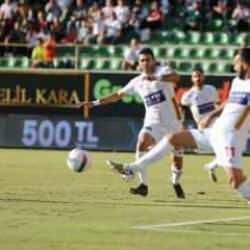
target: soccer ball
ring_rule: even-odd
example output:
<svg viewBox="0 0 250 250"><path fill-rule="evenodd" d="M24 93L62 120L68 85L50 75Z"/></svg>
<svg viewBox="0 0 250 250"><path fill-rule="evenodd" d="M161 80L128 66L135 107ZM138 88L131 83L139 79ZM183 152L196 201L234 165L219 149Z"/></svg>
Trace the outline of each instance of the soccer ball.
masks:
<svg viewBox="0 0 250 250"><path fill-rule="evenodd" d="M78 148L74 148L74 149L70 151L67 157L66 161L68 166L72 171L80 173L78 172L81 172L86 171L90 166L90 157L88 152L84 150Z"/></svg>

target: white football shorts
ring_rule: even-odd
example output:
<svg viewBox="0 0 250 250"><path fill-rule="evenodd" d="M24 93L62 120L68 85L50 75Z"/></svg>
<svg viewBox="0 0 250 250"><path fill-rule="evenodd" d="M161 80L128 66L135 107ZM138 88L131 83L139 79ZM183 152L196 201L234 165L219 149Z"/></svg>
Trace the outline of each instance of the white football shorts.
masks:
<svg viewBox="0 0 250 250"><path fill-rule="evenodd" d="M220 166L231 168L231 167L236 168L240 168L241 158L243 146L244 144L237 133L238 132L232 131L225 131L217 130L214 128L209 128L201 130L194 129L190 130L192 135L195 140L199 150L209 152L213 151L215 153L217 162Z"/></svg>

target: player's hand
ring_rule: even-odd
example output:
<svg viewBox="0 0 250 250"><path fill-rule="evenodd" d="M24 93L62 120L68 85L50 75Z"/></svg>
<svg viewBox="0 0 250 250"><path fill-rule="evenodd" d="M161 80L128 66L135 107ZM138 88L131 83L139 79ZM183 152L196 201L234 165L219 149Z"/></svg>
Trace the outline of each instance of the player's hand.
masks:
<svg viewBox="0 0 250 250"><path fill-rule="evenodd" d="M94 105L93 101L83 101L85 102L80 102L79 105L80 108L85 107L89 108L89 109L94 107Z"/></svg>

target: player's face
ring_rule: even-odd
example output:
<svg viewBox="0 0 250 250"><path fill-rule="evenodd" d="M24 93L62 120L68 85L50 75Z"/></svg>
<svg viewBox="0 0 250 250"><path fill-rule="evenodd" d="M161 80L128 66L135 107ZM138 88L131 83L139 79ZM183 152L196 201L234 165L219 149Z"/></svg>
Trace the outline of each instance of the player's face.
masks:
<svg viewBox="0 0 250 250"><path fill-rule="evenodd" d="M199 71L193 71L191 77L192 83L196 86L201 87L203 85L204 77L203 73Z"/></svg>
<svg viewBox="0 0 250 250"><path fill-rule="evenodd" d="M155 64L155 60L154 59L151 55L147 54L141 54L139 57L139 68L140 68L142 72L147 73L152 73L154 69Z"/></svg>
<svg viewBox="0 0 250 250"><path fill-rule="evenodd" d="M240 56L241 55L237 54L234 56L233 63L233 68L236 73L240 74L242 65L241 64Z"/></svg>

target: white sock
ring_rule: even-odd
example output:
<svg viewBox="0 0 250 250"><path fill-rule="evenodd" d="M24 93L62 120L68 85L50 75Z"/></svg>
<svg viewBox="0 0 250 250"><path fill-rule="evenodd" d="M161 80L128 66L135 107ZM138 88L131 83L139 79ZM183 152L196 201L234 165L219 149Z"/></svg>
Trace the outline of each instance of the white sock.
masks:
<svg viewBox="0 0 250 250"><path fill-rule="evenodd" d="M148 185L148 177L146 169L142 169L139 173L138 171L138 176L140 184ZM136 151L136 160L140 160L138 159L140 158L148 152L146 151Z"/></svg>
<svg viewBox="0 0 250 250"><path fill-rule="evenodd" d="M206 164L205 165L206 170L210 170L211 171L217 168L218 167L217 163L217 159L216 158L214 159L210 162Z"/></svg>
<svg viewBox="0 0 250 250"><path fill-rule="evenodd" d="M247 181L243 181L245 182L242 182L238 188L237 187L237 191L241 194L241 196L244 198L248 201L250 201L250 183Z"/></svg>
<svg viewBox="0 0 250 250"><path fill-rule="evenodd" d="M133 172L137 172L141 171L149 165L160 159L167 154L170 154L172 151L172 147L169 142L167 137L165 135L165 137L161 139L159 143L156 145L148 152L140 158L134 162L129 164L128 163L128 168L132 170Z"/></svg>
<svg viewBox="0 0 250 250"><path fill-rule="evenodd" d="M173 184L178 184L179 182L179 180L182 174L182 170L177 167L178 166L172 165L171 168L172 173L171 180Z"/></svg>

